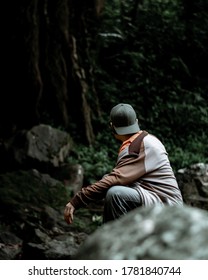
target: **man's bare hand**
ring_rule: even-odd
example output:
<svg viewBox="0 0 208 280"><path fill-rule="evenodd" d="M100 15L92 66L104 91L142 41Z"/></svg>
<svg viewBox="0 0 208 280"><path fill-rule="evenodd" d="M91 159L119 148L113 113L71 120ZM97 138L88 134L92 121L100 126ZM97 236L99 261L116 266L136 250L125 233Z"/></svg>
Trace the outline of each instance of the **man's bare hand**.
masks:
<svg viewBox="0 0 208 280"><path fill-rule="evenodd" d="M75 210L74 206L69 202L66 206L64 212L64 218L67 223L70 224L73 222L73 214Z"/></svg>

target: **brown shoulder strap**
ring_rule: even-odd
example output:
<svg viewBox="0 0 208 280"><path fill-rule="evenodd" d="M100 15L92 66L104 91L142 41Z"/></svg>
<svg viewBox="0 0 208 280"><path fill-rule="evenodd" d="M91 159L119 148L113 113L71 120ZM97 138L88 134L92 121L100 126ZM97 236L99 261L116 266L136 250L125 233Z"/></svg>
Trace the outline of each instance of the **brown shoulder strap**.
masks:
<svg viewBox="0 0 208 280"><path fill-rule="evenodd" d="M143 131L131 144L129 148L129 152L132 154L137 153L135 154L139 154L140 152L141 144L145 136L149 134L148 133L147 131Z"/></svg>
<svg viewBox="0 0 208 280"><path fill-rule="evenodd" d="M143 140L143 138L149 133L147 131L143 131L138 137L138 141L137 144L139 148L140 151L141 144Z"/></svg>

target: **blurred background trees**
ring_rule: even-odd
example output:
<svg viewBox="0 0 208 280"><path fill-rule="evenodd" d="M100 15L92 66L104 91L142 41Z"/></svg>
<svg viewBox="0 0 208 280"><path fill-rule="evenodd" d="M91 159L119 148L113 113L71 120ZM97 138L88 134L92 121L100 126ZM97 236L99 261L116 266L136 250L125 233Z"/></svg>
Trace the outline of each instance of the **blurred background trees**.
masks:
<svg viewBox="0 0 208 280"><path fill-rule="evenodd" d="M163 141L169 153L173 168L177 169L195 162L208 160L207 132L208 124L208 79L207 75L208 55L208 0L202 0L115 0L111 1L97 0L86 1L82 0L44 1L33 0L29 1L18 1L10 0L3 4L2 12L6 14L2 43L3 49L1 54L3 78L1 100L0 136L2 142L20 129L27 129L38 123L45 123L69 131L76 143L77 158L68 158L72 161L78 161L86 166L87 173L92 180L109 170L116 160L118 145L112 137L108 128L110 108L120 102L133 104L137 112L141 128L153 133Z"/></svg>

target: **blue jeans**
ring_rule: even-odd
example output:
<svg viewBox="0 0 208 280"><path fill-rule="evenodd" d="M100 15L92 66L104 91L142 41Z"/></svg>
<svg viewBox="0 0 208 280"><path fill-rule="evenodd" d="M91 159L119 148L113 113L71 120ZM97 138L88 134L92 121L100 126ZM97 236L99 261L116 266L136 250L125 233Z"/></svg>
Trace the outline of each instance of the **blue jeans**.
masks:
<svg viewBox="0 0 208 280"><path fill-rule="evenodd" d="M137 190L131 187L125 186L112 186L107 192L104 205L103 222L105 223L116 219L134 209L143 205L142 204L141 198Z"/></svg>

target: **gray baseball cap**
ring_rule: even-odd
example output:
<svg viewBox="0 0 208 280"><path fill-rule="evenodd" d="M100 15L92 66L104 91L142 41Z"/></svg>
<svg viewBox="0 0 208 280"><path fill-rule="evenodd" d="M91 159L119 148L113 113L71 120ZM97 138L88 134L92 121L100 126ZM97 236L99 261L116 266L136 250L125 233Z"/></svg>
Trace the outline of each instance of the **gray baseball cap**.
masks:
<svg viewBox="0 0 208 280"><path fill-rule="evenodd" d="M118 135L124 135L136 133L140 130L138 123L137 117L135 112L132 106L128 104L126 104L120 103L112 108L110 114L110 120L115 130Z"/></svg>

